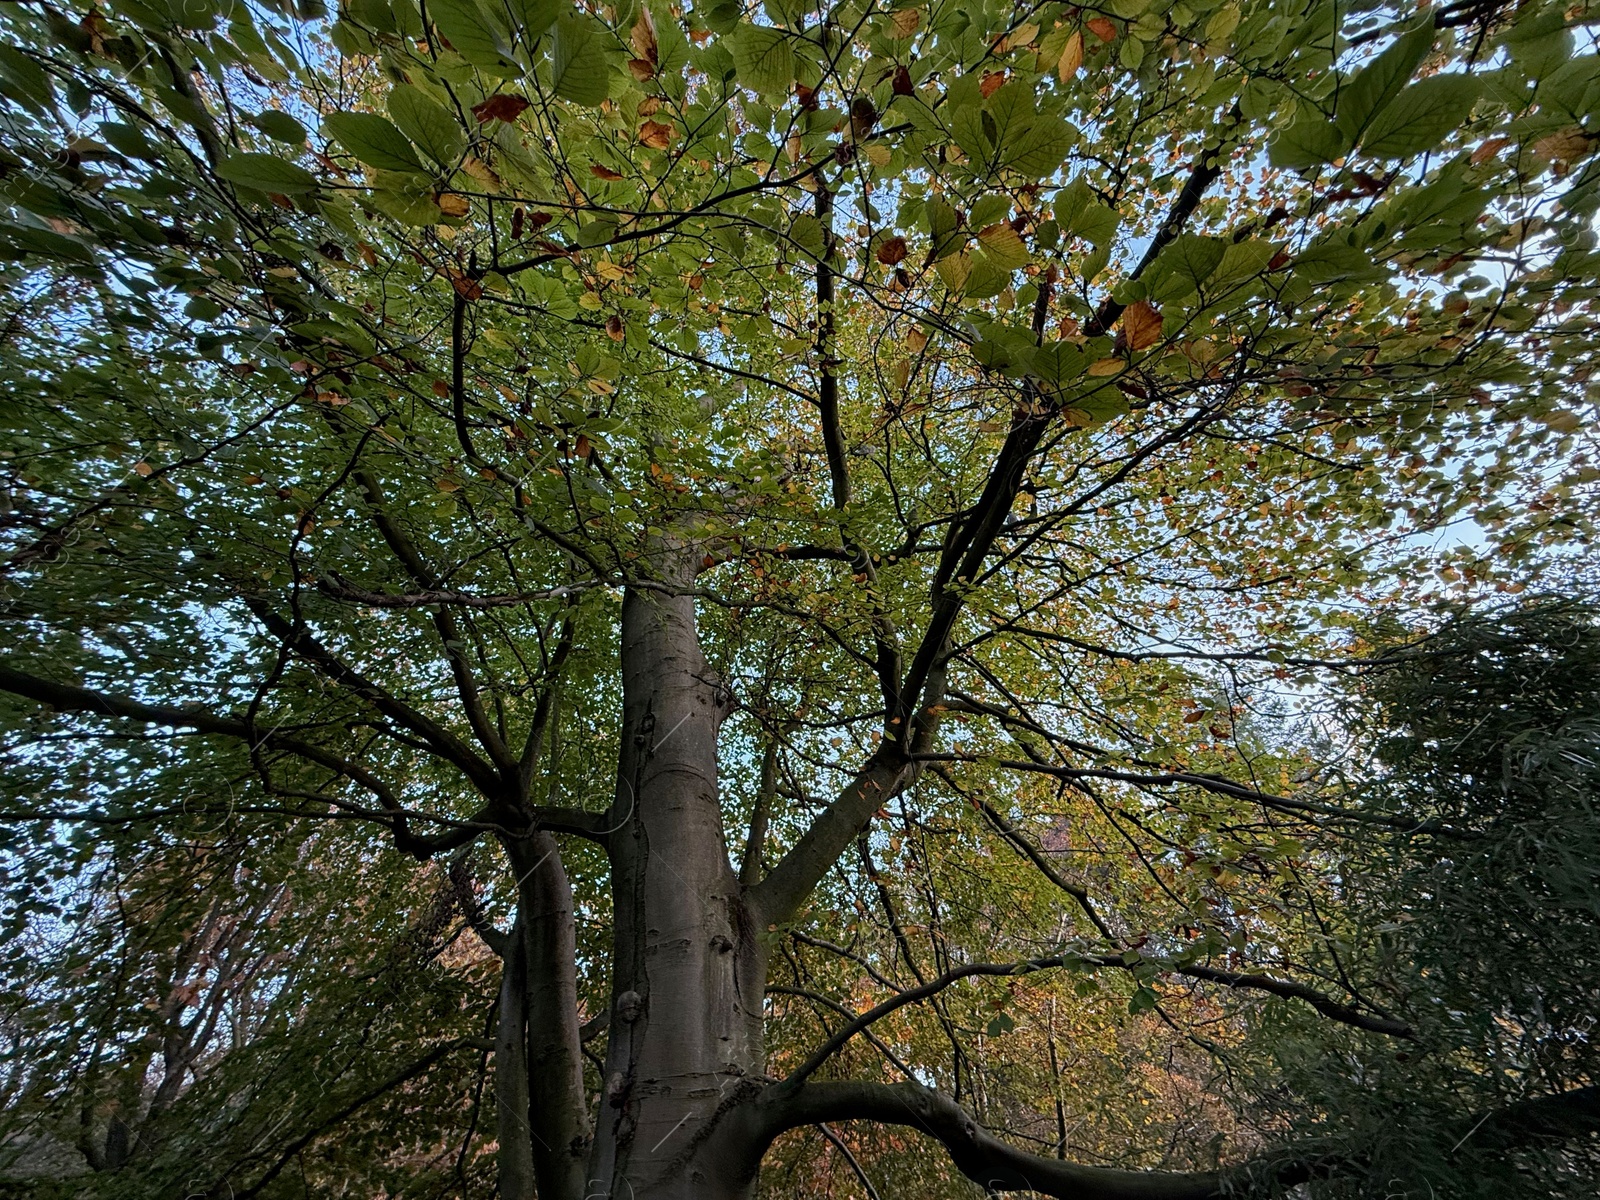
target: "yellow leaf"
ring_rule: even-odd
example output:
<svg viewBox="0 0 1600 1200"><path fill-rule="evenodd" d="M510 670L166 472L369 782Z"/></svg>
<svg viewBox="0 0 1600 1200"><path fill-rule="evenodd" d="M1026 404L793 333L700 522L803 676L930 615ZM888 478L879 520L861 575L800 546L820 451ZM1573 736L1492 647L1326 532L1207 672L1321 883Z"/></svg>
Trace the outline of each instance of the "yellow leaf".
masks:
<svg viewBox="0 0 1600 1200"><path fill-rule="evenodd" d="M1019 234L1008 224L1002 222L985 227L978 235L978 240L991 260L1003 269L1015 269L1028 261L1028 252Z"/></svg>
<svg viewBox="0 0 1600 1200"><path fill-rule="evenodd" d="M1004 50L1008 51L1029 45L1038 35L1040 31L1040 25L1033 23L1029 23L1018 28L1004 39Z"/></svg>
<svg viewBox="0 0 1600 1200"><path fill-rule="evenodd" d="M1088 366L1087 373L1091 376L1109 376L1119 373L1125 365L1122 359L1115 357L1101 358Z"/></svg>
<svg viewBox="0 0 1600 1200"><path fill-rule="evenodd" d="M946 288L953 292L960 291L964 286L972 268L971 256L963 251L939 260L936 269Z"/></svg>
<svg viewBox="0 0 1600 1200"><path fill-rule="evenodd" d="M476 156L468 155L462 165L463 169L470 175L482 183L490 190L498 192L504 190L504 183L491 168Z"/></svg>
<svg viewBox="0 0 1600 1200"><path fill-rule="evenodd" d="M1081 67L1084 55L1084 45L1081 31L1074 31L1066 42L1059 60L1057 69L1060 80L1067 83Z"/></svg>

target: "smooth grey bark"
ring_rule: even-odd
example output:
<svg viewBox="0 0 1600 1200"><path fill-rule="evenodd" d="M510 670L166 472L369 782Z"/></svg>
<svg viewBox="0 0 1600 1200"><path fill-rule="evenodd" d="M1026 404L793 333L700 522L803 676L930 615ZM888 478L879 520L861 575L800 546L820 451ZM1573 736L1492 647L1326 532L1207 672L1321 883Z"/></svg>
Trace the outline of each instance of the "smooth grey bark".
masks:
<svg viewBox="0 0 1600 1200"><path fill-rule="evenodd" d="M707 667L698 642L693 597L630 588L623 601L621 644L624 710L619 765L609 840L614 903L612 1016L588 1194L630 1200L736 1200L748 1194L747 1181L734 1179L696 1151L732 1096L763 1070L762 1016L767 951L745 907L725 843L717 783L717 732L727 709L723 688ZM694 574L686 559L677 582L687 591Z"/></svg>
<svg viewBox="0 0 1600 1200"><path fill-rule="evenodd" d="M520 913L510 933L503 958L496 1038L494 1046L498 1189L499 1200L531 1200L535 1193L526 1037L527 1001L527 952L523 922Z"/></svg>
<svg viewBox="0 0 1600 1200"><path fill-rule="evenodd" d="M543 1137L535 1140L533 1155L541 1200L578 1200L583 1196L585 1167L592 1140L585 1097L577 998L577 955L572 892L555 836L540 830L524 842L512 861L519 864L520 893L526 911L529 971L528 990L528 1055L530 1104ZM520 866L527 858L533 858L532 865Z"/></svg>

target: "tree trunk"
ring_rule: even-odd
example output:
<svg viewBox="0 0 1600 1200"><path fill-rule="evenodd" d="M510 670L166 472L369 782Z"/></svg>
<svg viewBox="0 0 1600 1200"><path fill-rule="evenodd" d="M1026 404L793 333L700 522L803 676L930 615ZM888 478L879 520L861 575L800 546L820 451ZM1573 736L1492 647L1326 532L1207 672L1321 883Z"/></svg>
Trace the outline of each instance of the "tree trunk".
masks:
<svg viewBox="0 0 1600 1200"><path fill-rule="evenodd" d="M748 1194L748 1180L737 1179L696 1153L720 1112L763 1067L762 1020L766 949L749 920L727 853L718 799L717 738L726 703L720 685L708 669L698 642L692 597L631 589L624 598L622 620L623 728L610 848L615 912L612 1012L606 1070L587 1194L617 1200L738 1200ZM694 571L685 565L673 581L687 590Z"/></svg>
<svg viewBox="0 0 1600 1200"><path fill-rule="evenodd" d="M585 1100L577 1012L576 951L572 893L554 836L542 831L506 843L517 882L518 915L506 950L496 1051L496 1093L499 1122L499 1200L582 1200L585 1194L585 1166L591 1144Z"/></svg>

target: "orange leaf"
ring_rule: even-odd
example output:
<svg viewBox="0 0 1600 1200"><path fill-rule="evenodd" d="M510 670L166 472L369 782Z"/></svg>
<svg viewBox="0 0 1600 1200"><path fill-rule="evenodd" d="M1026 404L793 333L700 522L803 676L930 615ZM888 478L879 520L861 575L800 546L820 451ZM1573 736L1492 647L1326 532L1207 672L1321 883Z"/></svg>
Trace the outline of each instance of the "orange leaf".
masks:
<svg viewBox="0 0 1600 1200"><path fill-rule="evenodd" d="M622 174L598 164L593 164L590 168L591 174L600 179L610 181L617 181L623 178Z"/></svg>
<svg viewBox="0 0 1600 1200"><path fill-rule="evenodd" d="M506 93L495 95L472 107L472 112L480 124L495 120L507 123L512 122L532 104L528 99L520 95Z"/></svg>
<svg viewBox="0 0 1600 1200"><path fill-rule="evenodd" d="M1069 81L1081 67L1084 54L1082 31L1074 31L1066 42L1059 60L1057 69L1059 78L1064 82Z"/></svg>
<svg viewBox="0 0 1600 1200"><path fill-rule="evenodd" d="M1128 306L1122 315L1121 322L1123 335L1129 348L1135 351L1146 349L1160 341L1162 333L1162 318L1160 312L1145 299Z"/></svg>
<svg viewBox="0 0 1600 1200"><path fill-rule="evenodd" d="M674 136L673 126L652 121L647 121L640 127L639 138L641 143L653 149L666 150L670 145Z"/></svg>
<svg viewBox="0 0 1600 1200"><path fill-rule="evenodd" d="M657 65L646 59L635 58L629 60L627 65L630 72L639 83L649 81L655 74Z"/></svg>
<svg viewBox="0 0 1600 1200"><path fill-rule="evenodd" d="M448 398L452 392L449 384L442 380L435 380L432 385L432 390L435 395L441 398Z"/></svg>
<svg viewBox="0 0 1600 1200"><path fill-rule="evenodd" d="M580 459L587 459L590 453L591 445L586 435L580 434L577 439L574 447L575 455Z"/></svg>
<svg viewBox="0 0 1600 1200"><path fill-rule="evenodd" d="M988 72L983 75L980 84L980 93L986 100L1006 82L1006 74L1003 70L999 72Z"/></svg>
<svg viewBox="0 0 1600 1200"><path fill-rule="evenodd" d="M133 465L133 470L142 477L148 477L153 473L153 469L147 462L141 461Z"/></svg>
<svg viewBox="0 0 1600 1200"><path fill-rule="evenodd" d="M1086 22L1086 26L1103 42L1108 43L1115 39L1118 33L1117 26L1110 20L1102 16L1097 16Z"/></svg>
<svg viewBox="0 0 1600 1200"><path fill-rule="evenodd" d="M608 337L615 342L622 342L626 336L620 316L614 314L607 319L605 330Z"/></svg>
<svg viewBox="0 0 1600 1200"><path fill-rule="evenodd" d="M470 210L470 202L467 197L456 193L444 193L436 196L436 202L441 212L448 216L459 217L467 215Z"/></svg>
<svg viewBox="0 0 1600 1200"><path fill-rule="evenodd" d="M881 263L892 266L897 264L904 260L907 254L907 243L903 237L895 236L884 241L878 248L876 252L877 260Z"/></svg>

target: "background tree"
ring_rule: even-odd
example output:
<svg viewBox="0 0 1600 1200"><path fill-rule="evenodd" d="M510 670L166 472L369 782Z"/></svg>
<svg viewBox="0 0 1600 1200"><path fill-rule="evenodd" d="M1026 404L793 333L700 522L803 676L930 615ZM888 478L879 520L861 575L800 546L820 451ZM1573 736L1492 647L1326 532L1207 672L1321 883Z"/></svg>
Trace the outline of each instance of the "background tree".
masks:
<svg viewBox="0 0 1600 1200"><path fill-rule="evenodd" d="M503 1197L747 1197L773 1140L821 1139L863 1190L881 1161L896 1187L1176 1198L1371 1177L1379 1158L1354 1111L1304 1142L1301 1116L1333 1087L1282 1062L1266 1085L1244 1081L1283 1023L1316 1016L1368 1055L1485 1069L1485 1045L1427 1020L1433 985L1391 989L1340 869L1417 822L1356 798L1273 718L1299 686L1361 651L1368 608L1425 598L1424 571L1476 593L1514 586L1591 537L1592 119L1600 70L1583 9L1465 3L1422 12L1313 3L1069 6L585 6L361 0L343 11L120 1L83 12L13 4L0 57L6 138L8 585L12 854L46 872L14 918L35 937L60 919L48 872L86 887L93 921L113 896L189 878L165 830L224 816L197 898L133 918L96 961L128 961L159 999L196 984L185 958L273 906L273 885L315 889L292 909L335 964L404 951L404 998L248 974L302 1063L351 1002L416 1015L359 1027L369 1061L328 1096L231 1089L208 1044L179 1045L174 1088L238 1103L240 1151L184 1186L215 1194L345 1187L362 1149L397 1188L469 1189L478 1119L470 1052L491 1054L496 1186ZM137 1145L161 1153L160 1068L140 1055L171 1018L131 1023L115 1055L122 1089L41 1066L22 1078L29 1111L87 1110L85 1158L158 1190L184 1157L137 1171ZM1582 1070L1523 1074L1480 1111L1472 1088L1434 1095L1432 1136L1514 1129L1557 1180L1579 1179L1595 1090ZM90 1028L105 994L46 975L44 1026ZM412 965L465 924L500 970L481 988L482 954ZM442 878L377 857L378 843L444 868ZM239 1072L270 1035L242 1020ZM268 1112L301 1132L246 1132ZM326 1156L294 1179L286 1151Z"/></svg>

